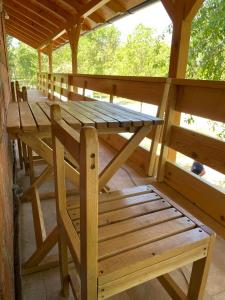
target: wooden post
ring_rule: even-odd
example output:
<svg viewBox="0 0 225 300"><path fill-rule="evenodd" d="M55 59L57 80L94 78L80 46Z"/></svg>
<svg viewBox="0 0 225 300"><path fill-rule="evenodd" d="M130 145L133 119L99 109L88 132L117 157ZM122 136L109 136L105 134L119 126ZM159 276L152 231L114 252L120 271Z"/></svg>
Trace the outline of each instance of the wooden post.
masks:
<svg viewBox="0 0 225 300"><path fill-rule="evenodd" d="M51 75L53 73L52 58L52 44L51 42L48 46L48 55L49 69L48 71Z"/></svg>
<svg viewBox="0 0 225 300"><path fill-rule="evenodd" d="M170 57L169 72L169 78L185 78L188 60L189 44L191 32L192 21L202 4L204 0L183 0L185 1L176 0L173 2L170 0L162 0L162 3L164 6L173 23L173 29L171 51ZM177 160L176 159L176 151L170 149L168 153L168 158L173 161ZM180 125L180 113L176 112L174 115L174 124Z"/></svg>
<svg viewBox="0 0 225 300"><path fill-rule="evenodd" d="M38 88L41 89L41 77L42 67L42 63L41 50L38 50Z"/></svg>
<svg viewBox="0 0 225 300"><path fill-rule="evenodd" d="M78 24L71 27L72 28L68 30L68 35L71 49L72 59L72 72L73 74L77 74L77 57L78 47L79 39L80 35L81 27L83 20L81 20Z"/></svg>

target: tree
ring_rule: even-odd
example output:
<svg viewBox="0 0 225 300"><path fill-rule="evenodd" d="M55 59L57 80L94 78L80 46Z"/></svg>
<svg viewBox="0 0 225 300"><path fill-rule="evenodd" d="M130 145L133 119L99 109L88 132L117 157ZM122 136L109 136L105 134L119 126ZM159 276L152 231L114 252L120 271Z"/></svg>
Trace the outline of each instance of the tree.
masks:
<svg viewBox="0 0 225 300"><path fill-rule="evenodd" d="M117 52L117 63L118 65L116 70L119 75L149 76L166 76L168 72L169 54L170 50L168 45L164 41L163 43L162 37L154 37L154 30L141 24L139 24L135 29L133 33L128 35L126 42L122 46Z"/></svg>
<svg viewBox="0 0 225 300"><path fill-rule="evenodd" d="M21 42L15 43L14 39L13 38L8 36L7 38L8 46L8 54L9 66L10 76L12 80L27 80L32 84L36 83L37 75L37 50Z"/></svg>
<svg viewBox="0 0 225 300"><path fill-rule="evenodd" d="M213 80L225 80L225 21L224 17L225 7L225 0L205 0L203 6L199 11L193 22L190 44L188 70L187 74L188 78L204 79Z"/></svg>
<svg viewBox="0 0 225 300"><path fill-rule="evenodd" d="M112 74L114 70L115 66L115 59L116 51L119 46L119 42L120 34L118 30L112 25L108 25L110 26L103 27L93 31L81 37L79 42L78 57L78 73L101 74Z"/></svg>

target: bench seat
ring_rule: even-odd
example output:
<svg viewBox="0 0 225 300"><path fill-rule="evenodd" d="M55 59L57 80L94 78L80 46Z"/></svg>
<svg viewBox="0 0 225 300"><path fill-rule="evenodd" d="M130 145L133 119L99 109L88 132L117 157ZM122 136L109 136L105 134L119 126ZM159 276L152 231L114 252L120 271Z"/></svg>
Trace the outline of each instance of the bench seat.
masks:
<svg viewBox="0 0 225 300"><path fill-rule="evenodd" d="M119 292L123 291L126 285L130 287L141 283L162 275L189 263L200 259L206 256L208 247L210 240L211 232L196 219L153 186L151 185L144 185L142 186L101 194L99 201L99 216L98 220L99 224L98 243L98 289L99 299L103 299ZM79 236L80 230L80 220L79 197L76 197L75 202L68 204L67 210L75 230Z"/></svg>

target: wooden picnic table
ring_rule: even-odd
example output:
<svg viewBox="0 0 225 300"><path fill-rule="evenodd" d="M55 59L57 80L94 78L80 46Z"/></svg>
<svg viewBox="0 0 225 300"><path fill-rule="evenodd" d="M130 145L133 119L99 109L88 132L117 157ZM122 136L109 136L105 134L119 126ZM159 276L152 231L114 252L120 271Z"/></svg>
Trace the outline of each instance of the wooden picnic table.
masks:
<svg viewBox="0 0 225 300"><path fill-rule="evenodd" d="M34 101L11 103L9 105L7 117L7 128L8 132L12 138L18 138L25 144L46 161L47 167L43 172L32 184L24 194L32 201L32 205L36 243L37 249L25 264L26 269L33 268L38 265L58 240L57 228L54 228L47 237L45 229L38 188L52 173L53 161L53 150L50 143L46 143L46 139L51 138L51 129L50 106L56 103L61 106L62 117L65 122L78 131L83 126L92 126L96 128L99 134L116 134L124 132L130 132L134 133L121 150L115 156L109 164L103 169L99 175L99 189L103 189L109 180L134 151L140 143L149 133L153 126L160 125L164 122L161 119L145 114L111 103L99 101L50 101L41 99L43 101ZM79 188L79 172L72 163L65 159L65 170L67 178Z"/></svg>

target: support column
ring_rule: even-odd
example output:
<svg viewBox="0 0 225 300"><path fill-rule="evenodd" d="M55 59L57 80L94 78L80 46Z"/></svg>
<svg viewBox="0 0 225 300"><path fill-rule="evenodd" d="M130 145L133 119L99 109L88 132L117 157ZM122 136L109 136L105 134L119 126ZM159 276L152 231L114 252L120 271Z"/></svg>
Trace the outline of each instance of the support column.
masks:
<svg viewBox="0 0 225 300"><path fill-rule="evenodd" d="M162 0L162 3L164 6L173 23L173 29L171 49L169 69L168 78L186 78L186 71L188 60L189 46L191 31L192 23L193 19L201 6L204 0L182 0L184 1L176 0L173 2L170 0ZM176 159L176 151L170 149L168 153L168 158L173 161L177 160ZM180 113L176 112L174 115L174 123L178 125L180 124Z"/></svg>
<svg viewBox="0 0 225 300"><path fill-rule="evenodd" d="M41 90L42 82L42 74L41 76L42 68L42 62L41 58L42 59L41 55L41 51L42 50L38 49L38 89Z"/></svg>
<svg viewBox="0 0 225 300"><path fill-rule="evenodd" d="M191 33L192 21L202 4L204 0L187 0L183 1L177 0L172 4L172 12L173 32L171 50L169 72L169 77L176 78L185 78L186 74L186 70L188 61L188 57L190 37ZM168 12L168 5L166 9ZM168 0L162 2L168 2Z"/></svg>
<svg viewBox="0 0 225 300"><path fill-rule="evenodd" d="M83 21L82 19L79 23L73 26L67 31L68 33L69 40L71 49L72 61L72 72L73 74L77 74L77 61L78 45L80 36L81 26Z"/></svg>
<svg viewBox="0 0 225 300"><path fill-rule="evenodd" d="M52 43L50 43L48 47L48 55L49 69L48 71L51 75L53 73L52 58Z"/></svg>

